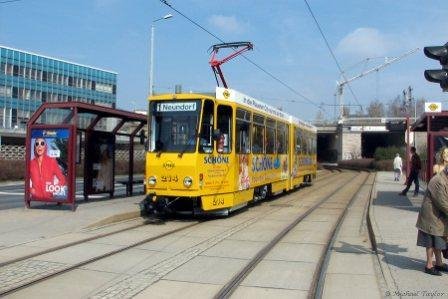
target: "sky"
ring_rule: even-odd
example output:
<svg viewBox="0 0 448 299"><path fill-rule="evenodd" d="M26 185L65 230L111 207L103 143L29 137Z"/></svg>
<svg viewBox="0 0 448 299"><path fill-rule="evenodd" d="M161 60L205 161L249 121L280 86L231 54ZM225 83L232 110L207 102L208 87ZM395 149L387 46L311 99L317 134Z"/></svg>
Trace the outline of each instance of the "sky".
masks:
<svg viewBox="0 0 448 299"><path fill-rule="evenodd" d="M385 103L401 95L404 89L411 85L414 98L442 102L444 110L448 110L448 97L437 84L426 81L423 75L424 69L440 69L439 63L424 56L423 46L442 45L448 42L446 31L448 27L448 2L444 0L419 1L365 0L307 0L336 59L336 63L304 1L296 0L265 1L261 0L228 0L224 1L206 0L167 0L170 5L206 30L202 29L158 0L23 0L12 2L0 0L0 45L118 72L117 107L128 110L146 110L149 87L150 27L154 24L154 93L174 92L176 84L181 85L184 92L215 92L216 82L209 64L211 46L220 42L251 41L255 48L244 55L251 61L238 57L221 66L229 87L279 108L303 120L314 121L321 106L326 119L335 117L335 94L337 81L342 80L337 62L348 79L382 64L388 59L400 56L416 48L420 49L383 69L351 82L350 86L355 98L347 87L343 96L344 103L354 105L358 103L366 107L375 99ZM153 21L168 14L173 14L172 19ZM221 58L232 52L222 51ZM359 108L351 107L353 112Z"/></svg>

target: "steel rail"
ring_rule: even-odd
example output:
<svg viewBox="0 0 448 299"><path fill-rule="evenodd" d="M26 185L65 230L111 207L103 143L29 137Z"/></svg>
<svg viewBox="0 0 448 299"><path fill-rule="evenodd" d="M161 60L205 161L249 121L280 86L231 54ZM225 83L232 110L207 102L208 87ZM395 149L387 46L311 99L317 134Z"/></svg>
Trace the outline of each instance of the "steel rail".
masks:
<svg viewBox="0 0 448 299"><path fill-rule="evenodd" d="M0 268L8 265L28 259L38 256L46 254L59 250L78 245L105 237L106 237L123 232L144 226L148 224L146 220L144 223L113 231L107 233L101 234L86 238L64 244L33 253L16 258L4 262L0 262ZM332 175L332 173L328 172L319 177L315 182L317 182ZM12 248L15 246L11 246L4 249ZM295 190L298 191L300 190Z"/></svg>
<svg viewBox="0 0 448 299"><path fill-rule="evenodd" d="M324 280L330 257L330 252L333 245L337 237L341 227L349 209L352 205L360 193L363 187L370 177L370 175L368 175L358 189L353 195L345 207L343 211L339 216L337 221L333 227L330 235L329 242L327 242L324 250L316 266L316 270L314 273L312 282L310 290L307 297L311 299L317 298L321 298L325 281ZM373 182L369 191L371 194L373 187Z"/></svg>
<svg viewBox="0 0 448 299"><path fill-rule="evenodd" d="M0 292L0 297L8 295L33 285L78 268L105 258L122 252L141 245L164 237L172 234L200 224L204 221L201 221L152 237L139 241L135 243L92 258L72 265L60 270L39 277L15 286L9 289ZM106 237L123 232L144 226L148 223L143 223L111 232L106 233L83 239L58 246L18 258L1 264L2 267L8 265L38 256L84 243ZM319 177L315 182L321 181L325 178L333 176L332 171ZM307 194L314 191L309 188L309 192L304 192ZM300 191L297 188L296 191Z"/></svg>
<svg viewBox="0 0 448 299"><path fill-rule="evenodd" d="M48 274L42 276L30 281L18 285L14 287L1 292L0 293L0 297L8 295L30 286L49 279L50 278L54 277L73 270L86 265L108 257L125 251L144 244L167 236L192 227L198 225L203 222L196 222L186 226L170 231L161 234L156 236L145 239L124 247L106 253L78 263L72 265L58 271Z"/></svg>
<svg viewBox="0 0 448 299"><path fill-rule="evenodd" d="M315 204L304 213L298 217L277 235L250 260L248 264L229 281L214 297L216 299L229 298L232 294L246 277L273 248L282 238L308 216L318 208L324 203L334 196L335 192L342 190L345 186L340 186L333 192ZM352 178L348 180L350 182Z"/></svg>

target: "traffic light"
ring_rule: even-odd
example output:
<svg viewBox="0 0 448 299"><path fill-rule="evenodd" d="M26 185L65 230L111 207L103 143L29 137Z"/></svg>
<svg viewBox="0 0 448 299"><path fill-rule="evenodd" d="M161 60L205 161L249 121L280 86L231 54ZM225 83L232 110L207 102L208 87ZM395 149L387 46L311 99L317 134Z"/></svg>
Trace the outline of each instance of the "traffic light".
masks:
<svg viewBox="0 0 448 299"><path fill-rule="evenodd" d="M448 91L448 42L444 46L440 46L424 47L424 54L429 58L434 59L439 61L442 66L442 69L434 70L425 70L424 75L426 79L431 82L439 83L443 91Z"/></svg>

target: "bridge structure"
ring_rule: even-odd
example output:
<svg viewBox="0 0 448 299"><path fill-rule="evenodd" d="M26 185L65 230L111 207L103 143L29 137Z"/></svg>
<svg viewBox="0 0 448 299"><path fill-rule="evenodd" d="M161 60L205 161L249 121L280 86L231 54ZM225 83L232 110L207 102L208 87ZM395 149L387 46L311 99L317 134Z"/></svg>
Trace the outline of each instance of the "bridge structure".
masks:
<svg viewBox="0 0 448 299"><path fill-rule="evenodd" d="M372 158L377 147L386 147L393 146L401 148L406 146L405 134L406 128L406 117L384 117L380 118L370 117L354 117L332 122L317 122L313 124L317 127L317 140L318 158L320 162L337 162L343 160L347 160L363 158ZM416 120L411 117L410 122L412 123ZM416 142L412 138L409 138L412 143Z"/></svg>

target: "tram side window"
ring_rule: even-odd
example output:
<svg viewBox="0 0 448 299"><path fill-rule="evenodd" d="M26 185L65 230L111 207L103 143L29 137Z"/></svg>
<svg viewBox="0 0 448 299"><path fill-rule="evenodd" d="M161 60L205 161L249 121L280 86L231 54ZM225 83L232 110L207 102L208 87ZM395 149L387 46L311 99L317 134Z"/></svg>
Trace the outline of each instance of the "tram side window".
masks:
<svg viewBox="0 0 448 299"><path fill-rule="evenodd" d="M312 144L312 154L315 155L317 150L316 138L314 134L311 140Z"/></svg>
<svg viewBox="0 0 448 299"><path fill-rule="evenodd" d="M265 133L265 127L264 123L265 119L263 116L254 114L253 119L253 124L252 145L252 151L254 154L258 154L263 153L264 143L265 137L264 139Z"/></svg>
<svg viewBox="0 0 448 299"><path fill-rule="evenodd" d="M204 102L201 128L199 148L199 152L204 153L211 153L213 150L213 141L212 137L213 129L213 121L214 105L213 101L208 100Z"/></svg>
<svg viewBox="0 0 448 299"><path fill-rule="evenodd" d="M250 122L251 116L250 112L241 109L237 109L236 114L236 152L239 154L245 154L250 153L250 127L251 129Z"/></svg>
<svg viewBox="0 0 448 299"><path fill-rule="evenodd" d="M274 154L276 149L276 136L275 132L276 124L275 120L270 119L266 119L266 143L265 141L266 147L266 154Z"/></svg>
<svg viewBox="0 0 448 299"><path fill-rule="evenodd" d="M286 124L282 123L277 123L277 142L276 140L277 152L279 154L283 154L287 153L288 137Z"/></svg>
<svg viewBox="0 0 448 299"><path fill-rule="evenodd" d="M296 126L295 131L295 153L297 154L301 154L302 150L302 140L301 131Z"/></svg>
<svg viewBox="0 0 448 299"><path fill-rule="evenodd" d="M304 132L303 137L304 145L303 154L308 155L309 155L310 151L310 146L309 141L308 132Z"/></svg>
<svg viewBox="0 0 448 299"><path fill-rule="evenodd" d="M217 141L217 151L221 153L231 153L232 138L233 136L231 135L232 131L232 108L229 106L219 105L217 111L217 127L220 131L222 137Z"/></svg>

